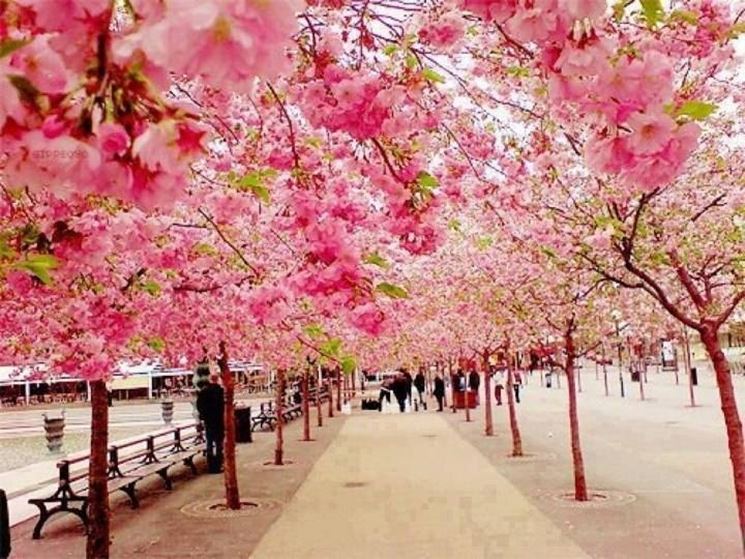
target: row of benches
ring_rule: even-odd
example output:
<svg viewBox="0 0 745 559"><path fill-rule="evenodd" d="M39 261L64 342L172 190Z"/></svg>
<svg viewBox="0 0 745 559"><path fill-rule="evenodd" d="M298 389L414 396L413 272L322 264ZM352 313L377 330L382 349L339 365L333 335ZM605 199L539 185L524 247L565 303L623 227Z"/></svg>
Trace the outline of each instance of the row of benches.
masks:
<svg viewBox="0 0 745 559"><path fill-rule="evenodd" d="M162 479L167 490L172 490L171 468L178 465L186 465L196 475L198 471L194 460L205 453L205 440L201 422L184 426L174 427L149 436L110 446L108 450L108 494L120 491L126 494L133 509L139 506L136 489L138 483L152 475L157 475ZM44 526L51 517L59 513L71 513L80 518L87 530L88 522L87 504L88 488L88 455L82 455L76 458L62 460L57 463L59 480L56 491L48 497L29 499L29 503L39 507L40 514L33 531L33 539L39 539ZM272 401L260 404L259 413L251 420L251 431L268 426L272 431L277 424L277 410ZM284 423L302 415L302 405L289 398L280 415ZM328 401L328 390L321 390L320 401ZM315 402L316 394L314 389L310 394L310 401Z"/></svg>
<svg viewBox="0 0 745 559"><path fill-rule="evenodd" d="M152 475L158 475L163 481L167 490L173 489L170 471L175 465L184 465L190 468L194 474L198 474L195 462L196 457L204 454L204 438L201 424L197 423L186 426L176 427L142 438L109 447L108 454L108 494L121 491L128 496L132 509L139 506L136 490L137 483ZM56 492L50 497L29 499L29 503L38 507L40 512L39 518L33 530L33 539L39 539L45 523L55 514L64 512L76 515L87 528L88 524L87 504L88 486L88 454L74 459L61 460L57 465L59 478Z"/></svg>
<svg viewBox="0 0 745 559"><path fill-rule="evenodd" d="M267 427L273 431L278 420L276 407L272 401L260 404L259 413L252 418L251 429L253 431ZM291 396L288 396L282 409L282 418L285 423L297 417L302 416L302 402L295 402ZM329 397L328 389L325 387L321 389L320 398L321 402L327 401ZM309 399L311 407L316 401L316 389L309 390Z"/></svg>

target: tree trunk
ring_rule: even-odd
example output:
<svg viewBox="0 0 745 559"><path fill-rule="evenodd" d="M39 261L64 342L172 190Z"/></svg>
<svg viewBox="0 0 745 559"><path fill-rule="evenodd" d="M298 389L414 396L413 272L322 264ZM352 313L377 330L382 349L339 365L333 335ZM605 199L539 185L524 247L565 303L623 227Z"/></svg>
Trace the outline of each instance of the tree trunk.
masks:
<svg viewBox="0 0 745 559"><path fill-rule="evenodd" d="M277 382L276 407L277 420L276 423L276 433L275 456L274 464L278 466L283 465L283 431L284 423L283 418L285 391L285 370L281 368L278 369Z"/></svg>
<svg viewBox="0 0 745 559"><path fill-rule="evenodd" d="M356 368L355 370L351 375L351 398L357 397L356 396L356 379L358 372Z"/></svg>
<svg viewBox="0 0 745 559"><path fill-rule="evenodd" d="M448 359L448 373L450 377L451 385L451 394L452 412L456 414L456 403L455 394L456 390L455 383L455 379L453 375L452 359L450 356Z"/></svg>
<svg viewBox="0 0 745 559"><path fill-rule="evenodd" d="M323 410L321 404L321 388L322 388L320 379L316 383L316 412L318 412L318 426L323 428Z"/></svg>
<svg viewBox="0 0 745 559"><path fill-rule="evenodd" d="M571 445L573 461L575 490L575 499L578 501L588 501L588 496L584 467L580 441L579 426L577 410L577 402L575 388L574 366L575 354L574 342L571 331L567 331L565 338L567 383L569 392L569 413L571 437Z"/></svg>
<svg viewBox="0 0 745 559"><path fill-rule="evenodd" d="M333 383L330 374L327 381L329 401L328 399L328 418L334 418L333 407L333 399L334 401L333 392Z"/></svg>
<svg viewBox="0 0 745 559"><path fill-rule="evenodd" d="M309 390L308 386L309 378L309 373L306 368L302 380L302 400L303 422L303 441L311 441L310 424L310 413Z"/></svg>
<svg viewBox="0 0 745 559"><path fill-rule="evenodd" d="M640 390L640 398L643 402L645 400L644 383L643 372L642 367L644 367L647 365L644 365L640 362L638 362L637 367L639 367L638 370L638 374Z"/></svg>
<svg viewBox="0 0 745 559"><path fill-rule="evenodd" d="M513 372L511 359L508 358L507 393L509 416L513 447L512 454L513 457L523 456L521 437L518 424L515 405L513 382Z"/></svg>
<svg viewBox="0 0 745 559"><path fill-rule="evenodd" d="M742 543L745 551L745 449L742 426L737 405L729 364L722 351L717 329L711 326L705 325L700 332L702 341L711 360L714 368L727 435L730 457L732 466Z"/></svg>
<svg viewBox="0 0 745 559"><path fill-rule="evenodd" d="M690 348L687 330L686 331L684 326L684 345L685 343L684 352L684 360L686 368L688 372L689 386L689 391L690 403L691 407L696 407L695 397L693 385L693 378L691 372L692 366L690 356Z"/></svg>
<svg viewBox="0 0 745 559"><path fill-rule="evenodd" d="M342 383L341 370L337 366L336 371L337 395L336 408L337 412L341 413L342 405Z"/></svg>
<svg viewBox="0 0 745 559"><path fill-rule="evenodd" d="M483 358L484 384L485 396L484 400L485 410L485 436L493 436L494 432L493 427L493 423L491 401L491 378L489 368L488 353L485 352Z"/></svg>
<svg viewBox="0 0 745 559"><path fill-rule="evenodd" d="M217 362L220 369L224 391L225 404L224 409L224 423L225 427L224 440L224 483L226 495L226 505L230 510L240 510L240 499L237 478L234 407L234 378L228 366L228 356L225 342L221 342L219 347L221 355Z"/></svg>
<svg viewBox="0 0 745 559"><path fill-rule="evenodd" d="M89 474L88 508L89 530L87 535L86 552L87 559L108 559L110 542L110 518L107 480L108 458L107 454L108 440L108 392L104 380L91 382L91 407L92 411Z"/></svg>

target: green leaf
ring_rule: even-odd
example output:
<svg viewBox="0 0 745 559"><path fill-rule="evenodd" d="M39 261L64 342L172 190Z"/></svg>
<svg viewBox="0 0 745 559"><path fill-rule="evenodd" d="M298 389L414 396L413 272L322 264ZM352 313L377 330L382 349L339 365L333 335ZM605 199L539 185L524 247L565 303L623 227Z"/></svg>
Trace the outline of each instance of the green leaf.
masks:
<svg viewBox="0 0 745 559"><path fill-rule="evenodd" d="M164 339L160 337L155 337L148 340L147 344L150 348L159 353L165 349L166 344Z"/></svg>
<svg viewBox="0 0 745 559"><path fill-rule="evenodd" d="M310 324L303 329L306 334L311 338L318 338L324 335L324 332L321 326L317 324Z"/></svg>
<svg viewBox="0 0 745 559"><path fill-rule="evenodd" d="M354 373L357 367L357 363L356 359L352 356L346 356L341 359L341 367L345 375L349 375Z"/></svg>
<svg viewBox="0 0 745 559"><path fill-rule="evenodd" d="M422 76L428 81L432 83L444 83L445 81L443 76L437 72L429 68L425 68L422 72Z"/></svg>
<svg viewBox="0 0 745 559"><path fill-rule="evenodd" d="M459 220L454 218L455 219L451 219L448 223L448 228L456 232L460 232L461 230L462 225L460 221Z"/></svg>
<svg viewBox="0 0 745 559"><path fill-rule="evenodd" d="M625 13L626 4L626 0L618 0L613 6L613 16L616 22L620 22L623 18Z"/></svg>
<svg viewBox="0 0 745 559"><path fill-rule="evenodd" d="M383 49L383 53L388 56L390 56L394 54L398 49L398 45L394 44L389 44Z"/></svg>
<svg viewBox="0 0 745 559"><path fill-rule="evenodd" d="M153 296L159 295L161 291L161 286L155 281L150 280L143 283L142 287L144 291Z"/></svg>
<svg viewBox="0 0 745 559"><path fill-rule="evenodd" d="M15 265L16 268L28 271L40 280L45 284L50 284L52 280L49 272L58 267L58 261L54 256L47 254L29 254L24 261L18 261Z"/></svg>
<svg viewBox="0 0 745 559"><path fill-rule="evenodd" d="M265 180L274 176L276 172L272 170L257 170L246 174L237 183L238 188L242 190L249 190L263 202L267 205L270 201L270 195L269 190L265 184Z"/></svg>
<svg viewBox="0 0 745 559"><path fill-rule="evenodd" d="M194 252L199 255L212 256L217 255L218 253L217 249L211 245L207 243L198 243L193 246Z"/></svg>
<svg viewBox="0 0 745 559"><path fill-rule="evenodd" d="M670 13L669 19L675 21L682 21L691 25L697 25L699 21L697 14L688 10L675 10Z"/></svg>
<svg viewBox="0 0 745 559"><path fill-rule="evenodd" d="M417 180L417 184L424 190L428 191L432 189L437 188L439 185L438 179L427 172L423 171L418 174Z"/></svg>
<svg viewBox="0 0 745 559"><path fill-rule="evenodd" d="M686 102L675 111L676 116L685 116L695 120L704 120L717 110L717 105L700 101L693 100Z"/></svg>
<svg viewBox="0 0 745 559"><path fill-rule="evenodd" d="M476 243L478 248L482 250L484 250L490 247L493 243L493 239L489 236L485 236L478 239L477 239Z"/></svg>
<svg viewBox="0 0 745 559"><path fill-rule="evenodd" d="M0 42L0 58L6 57L14 52L19 49L29 44L32 41L29 39L6 39Z"/></svg>
<svg viewBox="0 0 745 559"><path fill-rule="evenodd" d="M660 0L640 0L643 12L643 16L649 28L654 28L665 16L664 9Z"/></svg>
<svg viewBox="0 0 745 559"><path fill-rule="evenodd" d="M389 269L389 264L386 259L382 257L378 252L374 252L364 256L363 260L365 263L377 266L383 269Z"/></svg>
<svg viewBox="0 0 745 559"><path fill-rule="evenodd" d="M530 77L530 69L520 66L511 66L506 71L508 75L516 77Z"/></svg>
<svg viewBox="0 0 745 559"><path fill-rule="evenodd" d="M409 297L408 292L403 288L399 286L385 282L382 282L376 286L376 290L392 298L397 299L403 299Z"/></svg>
<svg viewBox="0 0 745 559"><path fill-rule="evenodd" d="M322 344L319 349L322 354L328 357L336 358L339 354L341 349L342 343L338 338L333 338Z"/></svg>

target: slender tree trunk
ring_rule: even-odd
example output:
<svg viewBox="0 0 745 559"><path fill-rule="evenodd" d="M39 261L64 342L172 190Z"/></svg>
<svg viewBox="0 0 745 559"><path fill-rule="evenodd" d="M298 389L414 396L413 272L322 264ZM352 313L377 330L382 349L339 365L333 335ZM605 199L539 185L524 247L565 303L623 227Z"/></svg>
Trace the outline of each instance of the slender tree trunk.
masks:
<svg viewBox="0 0 745 559"><path fill-rule="evenodd" d="M309 390L308 384L309 382L309 373L306 367L302 380L302 400L303 422L303 441L311 441L310 422L310 413Z"/></svg>
<svg viewBox="0 0 745 559"><path fill-rule="evenodd" d="M224 437L224 483L226 495L226 505L230 510L240 510L240 498L237 478L234 406L234 379L228 365L228 356L225 342L220 342L220 357L217 362L220 369L224 391L225 404L224 409L224 424L225 428Z"/></svg>
<svg viewBox="0 0 745 559"><path fill-rule="evenodd" d="M334 401L333 392L333 383L330 374L327 381L329 401L328 399L328 418L334 418L333 407L333 399Z"/></svg>
<svg viewBox="0 0 745 559"><path fill-rule="evenodd" d="M110 521L107 472L108 466L107 448L108 444L108 392L104 380L91 382L91 407L92 411L89 474L88 508L89 528L86 545L86 559L108 559L110 542Z"/></svg>
<svg viewBox="0 0 745 559"><path fill-rule="evenodd" d="M518 457L523 456L521 437L516 413L514 393L513 369L511 360L508 356L507 361L508 365L507 384L507 394L509 415L513 449L512 454L513 457Z"/></svg>
<svg viewBox="0 0 745 559"><path fill-rule="evenodd" d="M595 359L595 368L596 380L599 380L599 367L597 359Z"/></svg>
<svg viewBox="0 0 745 559"><path fill-rule="evenodd" d="M737 405L729 363L722 351L717 329L711 326L705 325L700 332L702 341L711 360L714 368L727 435L730 458L732 466L742 543L745 552L745 445L743 439L742 425Z"/></svg>
<svg viewBox="0 0 745 559"><path fill-rule="evenodd" d="M319 376L316 382L316 396L317 418L317 426L322 428L323 424L322 403L321 396L322 382L320 378L320 367L319 370Z"/></svg>
<svg viewBox="0 0 745 559"><path fill-rule="evenodd" d="M491 400L491 378L489 368L489 363L488 352L485 352L483 358L484 383L485 397L484 401L485 409L485 436L493 436L494 432L493 427Z"/></svg>
<svg viewBox="0 0 745 559"><path fill-rule="evenodd" d="M274 464L278 466L283 465L283 435L284 421L282 416L284 409L285 387L285 369L279 368L277 376L276 412L277 416L276 427L276 434L275 455Z"/></svg>
<svg viewBox="0 0 745 559"><path fill-rule="evenodd" d="M643 372L641 367L647 366L640 363L636 365L640 368L638 369L640 392L640 398L643 402L645 400L644 383Z"/></svg>
<svg viewBox="0 0 745 559"><path fill-rule="evenodd" d="M337 395L336 408L337 412L341 413L342 405L342 383L341 370L337 366L336 371L337 391Z"/></svg>
<svg viewBox="0 0 745 559"><path fill-rule="evenodd" d="M565 336L565 347L567 355L566 360L566 371L569 394L569 413L571 437L571 445L573 461L575 492L575 499L578 501L588 501L588 495L580 439L574 372L575 350L573 336L569 329Z"/></svg>
<svg viewBox="0 0 745 559"><path fill-rule="evenodd" d="M356 397L356 377L358 373L357 369L355 369L355 370L351 375L351 396L352 398Z"/></svg>
<svg viewBox="0 0 745 559"><path fill-rule="evenodd" d="M450 377L451 387L451 394L452 412L455 413L457 412L456 407L456 401L455 396L456 390L455 383L455 379L453 375L452 357L448 357L448 373Z"/></svg>
<svg viewBox="0 0 745 559"><path fill-rule="evenodd" d="M689 391L690 403L691 407L695 407L696 405L694 389L693 384L693 378L691 372L692 365L690 355L690 347L687 330L686 331L684 325L684 360L687 372L688 372L689 386Z"/></svg>

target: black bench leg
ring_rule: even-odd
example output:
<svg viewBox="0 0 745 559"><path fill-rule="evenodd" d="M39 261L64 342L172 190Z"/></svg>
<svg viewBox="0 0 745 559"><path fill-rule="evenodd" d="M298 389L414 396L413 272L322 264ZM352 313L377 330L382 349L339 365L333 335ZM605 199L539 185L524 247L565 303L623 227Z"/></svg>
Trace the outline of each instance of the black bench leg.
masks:
<svg viewBox="0 0 745 559"><path fill-rule="evenodd" d="M185 458L183 462L185 465L189 467L194 475L198 475L198 471L196 466L194 462L194 456L190 456L190 457Z"/></svg>
<svg viewBox="0 0 745 559"><path fill-rule="evenodd" d="M169 476L168 475L167 468L166 468L159 471L158 470L158 475L163 479L165 486L165 487L168 491L172 490L172 482Z"/></svg>
<svg viewBox="0 0 745 559"><path fill-rule="evenodd" d="M73 508L60 505L48 510L43 503L34 503L40 510L40 517L35 526L33 532L33 539L41 539L41 532L46 522L55 514L62 512L67 512L75 515L79 517L87 531L88 525L88 518L84 504L82 508Z"/></svg>
<svg viewBox="0 0 745 559"><path fill-rule="evenodd" d="M128 496L130 500L130 504L132 509L137 509L139 506L139 502L136 493L135 486L134 482L119 489L122 491Z"/></svg>

